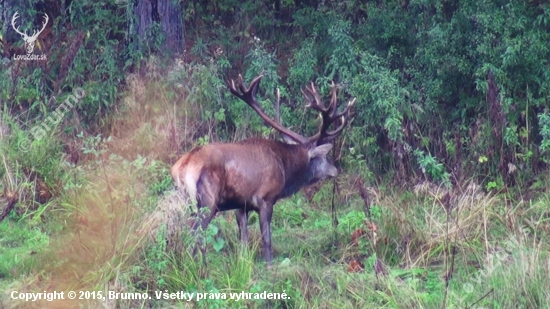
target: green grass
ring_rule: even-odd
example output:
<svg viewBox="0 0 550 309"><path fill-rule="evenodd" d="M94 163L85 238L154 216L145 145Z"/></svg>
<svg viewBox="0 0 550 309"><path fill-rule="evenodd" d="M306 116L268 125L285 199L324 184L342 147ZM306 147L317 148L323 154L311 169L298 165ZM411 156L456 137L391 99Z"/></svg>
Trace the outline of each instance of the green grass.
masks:
<svg viewBox="0 0 550 309"><path fill-rule="evenodd" d="M301 193L276 205L273 221L274 266L266 270L257 219L251 218L248 248L240 247L237 228L231 212L217 218L212 223L216 228L207 247L205 268L201 255L192 256L189 249L196 240L183 228L178 238L184 246L176 248L166 244L167 227L156 230L155 236L139 245L143 249L124 251L132 257L126 259L113 255L106 259L112 262L109 272L96 267L94 282L99 286L109 277L130 291L148 291L151 295L156 290L216 293L240 293L285 292L289 298L285 300L239 300L205 299L190 305L203 308L441 308L445 293L445 276L454 258L454 267L447 294L447 308L463 308L477 302L475 306L494 308L542 308L550 305L548 270L547 222L545 218L549 203L548 197L544 195L519 207L508 207L507 221L501 222L497 211L506 200L483 195L468 207L460 201L473 200L460 195L456 199L458 208L450 214L451 219L460 217L459 225L443 230L447 219L437 206L437 197L395 192L379 192L380 198L373 203L370 219L363 212L362 200L357 196L339 202L337 211L338 227L332 227L330 207L320 201L312 205ZM0 271L4 285L14 281L41 268L38 262L50 240L48 236L37 228L12 218L0 223L1 254ZM157 309L172 304L186 309L191 303L155 299L149 304ZM522 232L520 223L528 218L535 224ZM365 229L365 233L354 242L351 235L358 229ZM353 260L365 268L357 272L349 269ZM219 238L224 239L222 248L217 250L212 246ZM487 223L487 228L478 228L470 220ZM516 224L513 230L506 225L511 219ZM375 234L367 228L371 223L376 226ZM457 250L453 258L450 248L453 244Z"/></svg>
<svg viewBox="0 0 550 309"><path fill-rule="evenodd" d="M476 302L477 307L511 308L519 304L520 308L542 308L550 304L546 287L550 286L545 274L548 267L548 247L545 243L546 236L522 235L520 231L503 232L505 222L492 221L487 230L476 228L470 220L483 223L483 217L494 215L490 210L498 207L503 200L484 195L478 197L477 204L466 209L466 201L471 199L473 192L468 193L470 198L458 196L456 200L463 213L452 213L462 220L457 227L449 227L449 231L440 231L447 219L435 205L437 198L387 192L372 211L371 222L362 212L362 201L356 197L340 204L338 211L339 225L335 228L320 222L332 222L329 207L309 204L301 193L276 205L273 220L273 232L274 266L266 270L257 222L252 223L249 250L243 253L239 245L236 225L230 214L216 218L212 224L219 226L218 237L224 237L226 245L218 252L210 245L207 252L207 267L203 266L201 259L193 256L186 250L164 254L167 264L164 275L169 291L237 292L246 291L286 292L290 298L284 301L256 300L202 300L194 305L206 308L362 308L442 308L445 292L445 274L449 272L452 258L454 263L446 301L447 308L463 308ZM352 242L351 233L358 228L364 228L367 222L377 225L376 235L365 234L356 244ZM352 260L357 261L365 267L363 271L355 272L349 269ZM515 235L520 242L518 246L504 246ZM547 197L542 197L533 206L548 205ZM405 227L395 227L395 222L407 219ZM402 233L411 233L409 242L403 242ZM398 205L393 202L403 196L409 196ZM384 264L383 269L375 270L377 263ZM193 240L187 235L187 246L191 245ZM451 246L455 246L457 252L452 256ZM154 306L163 307L162 303L154 302ZM525 209L526 214L535 210ZM523 218L513 217L520 222ZM494 229L499 232L490 233Z"/></svg>
<svg viewBox="0 0 550 309"><path fill-rule="evenodd" d="M25 221L20 222L9 220L4 220L0 225L0 277L4 280L14 280L30 272L40 264L40 255L47 247L49 243L49 237L37 227L25 223Z"/></svg>

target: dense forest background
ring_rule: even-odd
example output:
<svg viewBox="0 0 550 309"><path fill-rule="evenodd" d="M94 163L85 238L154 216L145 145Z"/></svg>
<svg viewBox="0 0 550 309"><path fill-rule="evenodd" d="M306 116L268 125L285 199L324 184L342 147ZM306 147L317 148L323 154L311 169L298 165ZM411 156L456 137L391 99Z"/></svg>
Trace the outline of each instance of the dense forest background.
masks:
<svg viewBox="0 0 550 309"><path fill-rule="evenodd" d="M362 279L365 286L335 284L343 300L325 306L452 307L447 291L460 291L464 283L496 249L487 243L509 238L536 217L530 226L533 258L532 272L544 274L547 260L547 221L550 148L550 6L545 1L457 1L437 0L353 1L268 0L260 1L213 0L21 1L5 0L0 3L0 140L3 209L0 242L11 249L2 253L9 258L0 263L0 280L11 287L41 273L27 252L42 252L46 243L81 225L92 226L87 211L102 209L106 214L95 219L111 222L112 247L101 251L101 263L116 260L117 270L100 270L80 288L115 282L121 272L127 275L123 285L129 290L175 288L204 290L285 288L293 291L293 301L248 304L263 307L322 307L326 300L315 298L306 281L321 291L328 289L316 275L340 262L348 275L358 269L377 276ZM285 125L305 134L316 130L317 118L306 107L300 90L312 81L326 97L332 81L338 84L341 104L356 97L351 123L337 143L331 156L343 173L337 182L317 186L279 206L281 238L302 233L309 239L311 230L335 227L325 238L306 241L324 244L302 257L321 254L327 259L297 266L290 279L258 279L257 265L236 280L238 288L205 277L201 263L182 265L181 249L165 253L175 242L159 242L173 233L169 228L149 243L123 241L122 252L115 248L120 235L138 228L125 220L144 216L135 209L153 212L163 193L173 188L167 168L184 152L197 144L238 140L252 136L279 138L248 108L228 92L226 82L242 74L246 82L264 72L259 96L267 113L274 115L275 89L282 91L281 117ZM513 304L533 308L550 304L546 279L535 277L525 284L524 294L503 287L490 298L487 289L465 294L469 302L452 308L472 306L477 301L491 308L509 308ZM34 48L34 54L47 56L44 60L22 61L13 56L27 54L25 43L12 26L14 12L20 13L15 25L29 34L42 27L45 13L50 17ZM237 236L216 230L209 233L213 248L210 264L216 265L216 255L242 258L230 241ZM52 111L80 90L84 93L73 106L51 123ZM387 283L378 282L382 264L400 273ZM519 272L491 279L494 284L518 276ZM131 191L116 186L137 181ZM120 204L124 217L111 216ZM335 214L334 193L339 196L335 204L345 205ZM82 255L76 254L69 262L79 264ZM422 209L443 209L427 216ZM207 277L223 276L210 268ZM256 265L262 256L247 256ZM284 255L303 251L286 248ZM176 277L197 274L187 281ZM83 191L97 193L85 198ZM413 197L426 190L423 198ZM401 281L409 284L404 292ZM398 288L403 296L392 294Z"/></svg>
<svg viewBox="0 0 550 309"><path fill-rule="evenodd" d="M284 120L305 130L309 124L302 121L304 112L300 89L312 80L319 83L325 92L329 81L335 80L342 87L341 98L357 97L355 120L346 137L347 146L342 156L366 168L374 178L386 175L403 182L425 178L439 182L459 183L472 177L499 190L509 185L531 186L540 172L546 170L550 145L548 106L549 7L537 1L326 1L210 1L188 2L135 0L112 2L65 1L57 2L40 1L4 2L2 9L4 35L0 52L4 55L1 99L6 113L25 114L25 121L34 123L45 117L49 98L67 93L80 86L90 93L76 110L82 126L76 130L98 130L102 117L116 108L125 73L143 70L148 55L180 57L195 75L208 69L203 97L198 99L203 120L217 111L216 138L225 140L245 124L239 122L240 115L247 112L224 89L225 80L242 72L247 80L264 70L266 77L262 87L266 97L273 97L274 89L281 88L286 105ZM38 27L42 21L40 11L50 15L50 22L38 41L40 51L49 54L46 61L11 62L8 57L23 50L23 42L10 26L11 14L16 11L21 11L20 21L27 28ZM186 94L197 91L188 86L180 91Z"/></svg>
<svg viewBox="0 0 550 309"><path fill-rule="evenodd" d="M373 176L387 175L402 182L424 178L438 182L459 183L472 177L498 190L510 185L531 186L540 172L546 170L550 138L548 107L549 7L538 1L264 1L149 1L137 0L108 2L38 1L5 2L2 7L3 27L2 53L4 57L1 98L6 112L25 112L25 118L37 122L49 105L48 98L82 87L93 94L80 104L77 111L84 129L97 130L101 116L115 109L126 72L139 72L150 54L182 58L195 75L201 70L208 70L210 76L200 101L203 119L218 111L216 138L225 140L243 125L238 119L245 111L223 90L225 81L241 72L249 79L264 70L266 77L262 88L267 97L272 97L275 88L281 88L287 108L282 119L305 130L308 124L300 121L303 115L300 88L312 81L318 82L326 93L327 81L334 80L342 86L342 97L357 97L355 120L347 135L347 147L341 155L366 168ZM19 35L10 29L10 15L16 11L21 11L20 21L26 28L39 27L41 11L52 16L46 32L40 36L39 49L48 54L48 60L39 62L10 62L8 57L23 48ZM194 89L183 89L187 94Z"/></svg>

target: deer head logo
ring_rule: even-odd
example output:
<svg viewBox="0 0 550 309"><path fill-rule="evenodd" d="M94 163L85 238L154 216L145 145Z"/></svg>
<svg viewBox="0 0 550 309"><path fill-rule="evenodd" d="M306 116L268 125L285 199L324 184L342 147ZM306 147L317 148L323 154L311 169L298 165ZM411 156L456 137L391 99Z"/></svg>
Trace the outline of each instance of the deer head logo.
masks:
<svg viewBox="0 0 550 309"><path fill-rule="evenodd" d="M26 46L27 54L29 54L33 53L35 43L39 35L42 33L46 26L49 20L48 14L44 14L45 20L42 26L42 29L38 31L37 30L33 30L33 34L30 36L25 33L27 32L21 32L15 24L16 20L19 16L18 12L17 12L13 15L12 22L12 26L15 31L22 36Z"/></svg>

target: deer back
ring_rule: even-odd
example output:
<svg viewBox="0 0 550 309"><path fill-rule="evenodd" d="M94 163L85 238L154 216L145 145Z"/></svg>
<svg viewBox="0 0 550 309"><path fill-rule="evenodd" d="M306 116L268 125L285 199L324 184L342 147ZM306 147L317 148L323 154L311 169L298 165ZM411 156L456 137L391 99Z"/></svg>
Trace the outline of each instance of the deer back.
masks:
<svg viewBox="0 0 550 309"><path fill-rule="evenodd" d="M191 197L196 198L196 189L199 181L203 181L217 198L216 204L231 203L236 204L253 203L255 197L274 202L280 198L289 196L296 192L302 187L329 176L336 176L336 168L326 161L327 145L311 148L305 145L290 145L277 141L261 139L250 139L235 143L215 143L197 147L181 158L172 168L172 174L178 187L186 187ZM325 151L315 151L315 149L325 149Z"/></svg>

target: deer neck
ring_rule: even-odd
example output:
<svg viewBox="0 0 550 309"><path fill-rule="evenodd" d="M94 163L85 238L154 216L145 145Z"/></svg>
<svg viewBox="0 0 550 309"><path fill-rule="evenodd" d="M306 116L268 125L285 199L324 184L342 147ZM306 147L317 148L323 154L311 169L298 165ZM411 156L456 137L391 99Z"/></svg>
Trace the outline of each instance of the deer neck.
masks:
<svg viewBox="0 0 550 309"><path fill-rule="evenodd" d="M285 153L281 155L285 178L285 184L283 190L278 198L284 198L294 194L298 191L305 185L311 181L313 177L313 173L309 168L308 148L303 145L285 145L284 149Z"/></svg>

